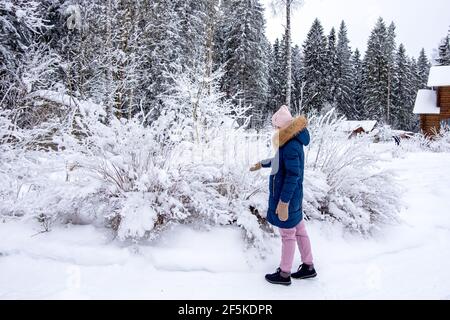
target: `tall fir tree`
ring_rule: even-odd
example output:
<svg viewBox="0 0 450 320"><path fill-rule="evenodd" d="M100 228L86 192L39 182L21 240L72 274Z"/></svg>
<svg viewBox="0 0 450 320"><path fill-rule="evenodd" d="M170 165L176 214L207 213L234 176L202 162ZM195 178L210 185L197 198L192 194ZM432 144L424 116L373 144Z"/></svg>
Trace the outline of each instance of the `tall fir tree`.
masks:
<svg viewBox="0 0 450 320"><path fill-rule="evenodd" d="M271 50L270 61L269 89L268 109L269 113L274 113L278 107L282 105L286 100L285 96L286 92L286 78L284 48L280 43L279 39L276 39Z"/></svg>
<svg viewBox="0 0 450 320"><path fill-rule="evenodd" d="M287 83L287 63L288 59L286 58L287 52L285 37L283 34L281 42L277 38L271 51L270 66L270 96L268 100L269 104L269 111L274 112L282 105L286 105ZM303 61L302 52L299 46L297 45L291 49L292 53L291 64L292 62L291 71L292 78L291 81L291 108L293 112L300 112L300 107L303 76Z"/></svg>
<svg viewBox="0 0 450 320"><path fill-rule="evenodd" d="M226 57L225 74L223 80L223 87L228 97L232 99L237 104L254 107L253 112L259 122L263 121L265 106L267 105L268 79L269 75L267 61L267 40L264 33L265 28L264 9L258 0L244 0L244 1L232 0L225 14L225 26L226 30L225 37L224 49Z"/></svg>
<svg viewBox="0 0 450 320"><path fill-rule="evenodd" d="M292 108L295 113L299 114L302 106L302 102L303 72L303 63L302 52L299 46L296 45L292 50L292 81L293 85L292 96Z"/></svg>
<svg viewBox="0 0 450 320"><path fill-rule="evenodd" d="M229 0L224 0L220 2L220 7L217 13L217 25L214 31L214 49L213 56L214 70L218 70L219 68L223 68L226 62L226 57L224 49L225 37L228 31L230 26L227 26L226 23L227 19L226 14L229 10L229 8L231 1Z"/></svg>
<svg viewBox="0 0 450 320"><path fill-rule="evenodd" d="M286 101L288 100L286 96L288 91L288 69L287 65L288 59L287 57L288 53L286 44L287 44L286 38L286 34L283 34L281 38L280 45L280 50L278 58L279 60L279 64L281 67L283 77L282 81L281 79L283 85L282 89L284 100L281 104L286 105ZM279 105L275 108L278 109ZM291 90L292 92L292 88L290 88Z"/></svg>
<svg viewBox="0 0 450 320"><path fill-rule="evenodd" d="M427 56L425 52L425 49L421 49L419 57L417 63L418 74L419 80L419 89L423 89L427 88L427 84L431 65Z"/></svg>
<svg viewBox="0 0 450 320"><path fill-rule="evenodd" d="M388 62L388 84L387 105L385 118L387 123L390 124L391 122L391 113L393 94L393 85L395 69L395 61L396 39L396 25L392 21L388 28L386 43L384 48L385 52L385 56Z"/></svg>
<svg viewBox="0 0 450 320"><path fill-rule="evenodd" d="M412 74L410 64L406 55L406 51L403 44L401 44L398 49L395 59L395 63L393 71L392 110L392 127L400 129L409 129L411 126L410 121L412 113L410 101L413 94L413 77L416 76Z"/></svg>
<svg viewBox="0 0 450 320"><path fill-rule="evenodd" d="M284 64L286 68L285 73L286 78L284 82L286 86L285 89L286 94L285 95L286 99L284 105L291 109L292 91L294 89L293 80L293 74L292 66L293 68L292 55L292 39L291 32L292 34L291 21L291 13L294 8L298 5L302 4L303 0L271 0L272 9L279 12L281 11L285 13L286 24L285 25L285 32L283 38L285 50L285 62Z"/></svg>
<svg viewBox="0 0 450 320"><path fill-rule="evenodd" d="M179 31L181 34L180 41L182 41L180 59L181 65L187 67L191 68L204 63L206 54L205 52L207 33L208 15L214 17L216 13L210 9L208 0L186 0L182 1L176 1L175 9L177 13L179 21Z"/></svg>
<svg viewBox="0 0 450 320"><path fill-rule="evenodd" d="M437 65L442 66L450 66L450 30L448 35L442 39L438 49L438 52Z"/></svg>
<svg viewBox="0 0 450 320"><path fill-rule="evenodd" d="M388 124L390 120L390 111L392 95L392 83L393 55L395 40L395 33L392 26L388 30L383 19L379 18L369 38L367 49L364 59L363 68L363 109L361 113L364 117L381 121Z"/></svg>
<svg viewBox="0 0 450 320"><path fill-rule="evenodd" d="M327 40L322 26L319 20L316 18L308 34L303 47L304 65L303 81L305 84L304 105L306 112L314 111L319 112L322 110L327 100L327 78L328 74L327 53Z"/></svg>
<svg viewBox="0 0 450 320"><path fill-rule="evenodd" d="M417 132L420 130L420 122L419 116L413 113L417 93L422 87L422 80L418 62L415 58L411 58L408 62L409 63L411 78L411 87L408 104L409 116L409 126L405 129L410 131Z"/></svg>
<svg viewBox="0 0 450 320"><path fill-rule="evenodd" d="M356 49L352 56L352 71L354 76L353 79L353 90L352 99L353 115L348 119L355 120L364 120L366 115L362 112L363 110L362 106L363 104L363 63L361 57L360 50Z"/></svg>
<svg viewBox="0 0 450 320"><path fill-rule="evenodd" d="M352 67L352 54L347 33L347 28L344 21L342 20L338 36L337 51L337 64L336 81L335 100L337 109L349 119L353 119L356 118L353 100L353 95L355 88L355 82L357 76Z"/></svg>
<svg viewBox="0 0 450 320"><path fill-rule="evenodd" d="M143 40L146 51L143 58L145 60L144 69L148 72L139 85L146 91L145 102L146 109L152 109L154 114L151 118L157 118L163 106L161 95L168 91L173 83L170 75L182 71L183 34L180 31L180 11L177 12L176 2L169 0L164 0L153 3L145 2L148 12L146 16L144 31L145 36Z"/></svg>
<svg viewBox="0 0 450 320"><path fill-rule="evenodd" d="M144 91L139 91L138 86L142 79L140 73L135 71L142 69L144 61L142 57L145 50L140 38L140 27L139 22L144 20L144 5L143 1L137 0L121 0L117 2L116 15L114 21L115 25L113 29L117 31L113 46L115 54L112 63L112 68L116 67L113 76L114 82L116 83L115 100L115 106L116 116L130 118L138 111L140 96Z"/></svg>
<svg viewBox="0 0 450 320"><path fill-rule="evenodd" d="M336 31L333 26L327 39L327 51L326 55L327 73L326 85L327 89L327 103L333 107L337 106L336 105L336 95L339 79L338 80L339 63L337 49L337 43Z"/></svg>

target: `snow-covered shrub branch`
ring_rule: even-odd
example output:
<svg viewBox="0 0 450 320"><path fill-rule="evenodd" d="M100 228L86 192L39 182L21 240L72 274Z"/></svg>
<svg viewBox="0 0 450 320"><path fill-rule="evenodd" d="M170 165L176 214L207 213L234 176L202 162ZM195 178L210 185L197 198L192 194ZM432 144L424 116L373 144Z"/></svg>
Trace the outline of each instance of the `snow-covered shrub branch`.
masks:
<svg viewBox="0 0 450 320"><path fill-rule="evenodd" d="M225 94L220 91L220 80L224 73L220 69L208 76L202 68L188 68L182 72L178 71L177 73L165 75L173 81L173 87L166 93L160 96L163 101L163 107L159 114L157 123L158 129L158 133L164 142L194 141L198 143L206 142L211 138L210 134L215 135L225 127L231 128L246 127L250 120L246 114L250 108L233 104L230 100L225 99Z"/></svg>
<svg viewBox="0 0 450 320"><path fill-rule="evenodd" d="M5 146L6 144L11 142L12 139L18 140L20 137L20 133L19 129L15 126L11 119L11 113L13 113L9 110L1 110L0 108L0 148Z"/></svg>
<svg viewBox="0 0 450 320"><path fill-rule="evenodd" d="M421 133L415 135L409 139L402 141L400 149L404 152L425 152L429 151L434 152L450 152L450 130L448 127L444 127L432 137L427 136Z"/></svg>
<svg viewBox="0 0 450 320"><path fill-rule="evenodd" d="M399 210L399 190L391 174L378 168L376 163L380 161L380 156L371 149L372 137L368 135L361 135L351 139L341 130L344 119L337 116L336 111L332 110L322 116L313 116L310 120L310 129L312 133L311 147L307 150L307 168L305 188L306 214L314 218L337 220L351 229L364 233L371 232L382 224L394 221Z"/></svg>
<svg viewBox="0 0 450 320"><path fill-rule="evenodd" d="M57 68L56 63L60 62L56 54L54 54L52 49L39 41L39 36L50 27L48 23L42 16L42 4L37 1L24 1L26 0L10 1L0 0L0 107L7 109L23 108L24 99L29 92L37 86L44 84L49 87L52 81L50 76Z"/></svg>

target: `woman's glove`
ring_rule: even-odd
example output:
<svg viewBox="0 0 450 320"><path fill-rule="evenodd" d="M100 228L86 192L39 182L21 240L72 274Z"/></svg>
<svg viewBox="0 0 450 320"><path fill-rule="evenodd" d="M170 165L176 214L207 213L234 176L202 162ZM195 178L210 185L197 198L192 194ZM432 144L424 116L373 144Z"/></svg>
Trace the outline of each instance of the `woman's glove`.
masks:
<svg viewBox="0 0 450 320"><path fill-rule="evenodd" d="M262 165L259 161L258 163L254 165L254 166L250 168L250 171L253 172L260 170L262 167Z"/></svg>
<svg viewBox="0 0 450 320"><path fill-rule="evenodd" d="M280 221L285 222L288 220L289 216L288 209L289 211L289 205L288 203L284 203L281 201L279 201L276 211L276 213L278 216Z"/></svg>

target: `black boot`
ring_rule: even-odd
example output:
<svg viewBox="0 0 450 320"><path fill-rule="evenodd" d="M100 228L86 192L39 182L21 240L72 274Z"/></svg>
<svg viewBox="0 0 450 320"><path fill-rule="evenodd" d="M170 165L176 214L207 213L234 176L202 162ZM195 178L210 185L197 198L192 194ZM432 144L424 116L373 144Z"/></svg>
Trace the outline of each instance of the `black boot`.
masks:
<svg viewBox="0 0 450 320"><path fill-rule="evenodd" d="M273 284L286 285L286 286L291 285L291 278L289 273L286 273L280 270L282 269L278 268L276 273L272 274L267 274L265 277L265 279L269 282Z"/></svg>
<svg viewBox="0 0 450 320"><path fill-rule="evenodd" d="M315 278L317 275L313 265L301 264L297 272L292 274L292 278L297 279L304 279Z"/></svg>

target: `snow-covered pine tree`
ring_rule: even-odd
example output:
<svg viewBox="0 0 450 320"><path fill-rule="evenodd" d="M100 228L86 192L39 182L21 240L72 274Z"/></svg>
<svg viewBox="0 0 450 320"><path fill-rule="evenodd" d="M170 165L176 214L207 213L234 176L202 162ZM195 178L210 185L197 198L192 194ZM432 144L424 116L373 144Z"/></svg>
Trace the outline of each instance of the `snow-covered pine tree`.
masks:
<svg viewBox="0 0 450 320"><path fill-rule="evenodd" d="M442 39L438 49L438 57L436 63L440 66L450 66L450 30L448 35Z"/></svg>
<svg viewBox="0 0 450 320"><path fill-rule="evenodd" d="M421 49L419 57L417 63L418 74L419 80L419 89L423 89L427 88L427 84L431 65L427 56L425 52L425 49Z"/></svg>
<svg viewBox="0 0 450 320"><path fill-rule="evenodd" d="M362 109L363 101L363 64L361 59L361 55L359 49L355 49L351 59L352 63L353 83L353 87L352 96L351 96L353 112L350 118L351 119L359 120L363 120L365 116L363 112L363 107Z"/></svg>
<svg viewBox="0 0 450 320"><path fill-rule="evenodd" d="M388 28L387 39L385 47L384 46L385 51L385 55L387 59L388 63L388 88L387 109L387 113L385 117L387 123L390 124L391 122L391 111L393 95L393 82L395 63L396 38L396 25L392 21Z"/></svg>
<svg viewBox="0 0 450 320"><path fill-rule="evenodd" d="M64 6L58 11L62 14L58 20L58 40L56 46L63 56L65 61L64 83L71 96L79 95L84 99L91 99L97 103L105 106L107 115L106 122L110 122L120 109L117 104L119 96L118 92L119 84L117 73L119 69L117 63L121 55L117 52L117 47L120 42L119 31L117 27L117 11L118 1L110 0L103 2L92 2L84 0L77 6L82 18L79 27L73 30L65 27L65 22L68 18Z"/></svg>
<svg viewBox="0 0 450 320"><path fill-rule="evenodd" d="M227 1L223 0L221 3L217 12L216 21L217 25L214 31L213 46L214 44L213 59L213 70L215 71L224 66L226 57L224 50L223 51L225 41L226 27L225 22L227 17L225 15L228 10L227 8L230 2L229 0Z"/></svg>
<svg viewBox="0 0 450 320"><path fill-rule="evenodd" d="M274 112L282 105L286 103L286 92L287 80L286 76L287 64L286 66L287 61L286 57L287 53L285 35L283 35L282 40L276 39L270 54L269 68L270 72L269 81L269 91L270 93L268 101L269 106L268 109L269 113ZM302 51L297 44L292 50L292 73L291 108L293 112L300 112L300 103L303 79L303 60Z"/></svg>
<svg viewBox="0 0 450 320"><path fill-rule="evenodd" d="M412 74L406 51L403 44L401 44L396 54L395 63L393 71L392 93L393 99L392 98L391 123L394 128L406 130L411 127L411 121L412 109L410 109L411 105L411 96L414 94L413 89L413 84L412 79L414 75Z"/></svg>
<svg viewBox="0 0 450 320"><path fill-rule="evenodd" d="M292 98L292 110L298 115L302 106L303 72L302 60L303 60L302 56L302 52L299 46L297 44L292 50L292 78L293 83Z"/></svg>
<svg viewBox="0 0 450 320"><path fill-rule="evenodd" d="M284 11L286 21L284 38L284 45L286 49L286 59L285 63L286 69L286 81L285 79L286 86L285 90L286 94L286 99L285 103L290 109L291 105L292 91L293 87L292 80L292 41L291 32L292 34L291 25L291 15L292 11L296 6L300 6L303 4L303 0L272 0L271 2L273 11Z"/></svg>
<svg viewBox="0 0 450 320"><path fill-rule="evenodd" d="M393 47L392 44L396 42L392 39L395 34L390 27L389 34L383 19L379 18L369 38L367 49L364 59L363 66L363 95L362 116L368 118L380 121L387 123L389 120L391 92L391 76Z"/></svg>
<svg viewBox="0 0 450 320"><path fill-rule="evenodd" d="M419 67L418 61L414 57L408 60L410 70L411 78L411 87L408 101L409 119L409 125L406 129L417 133L420 129L420 122L419 116L413 113L416 98L418 90L422 88L423 81ZM429 72L429 67L428 69L427 75ZM426 89L426 83L424 87Z"/></svg>
<svg viewBox="0 0 450 320"><path fill-rule="evenodd" d="M337 40L336 31L334 27L333 27L330 32L327 39L327 51L326 55L327 73L327 85L326 83L327 91L327 97L326 99L328 104L334 107L336 106L336 92L339 80L338 77L338 72L339 64L337 52L337 46L336 44Z"/></svg>
<svg viewBox="0 0 450 320"><path fill-rule="evenodd" d="M204 7L205 2L200 0L195 2L189 0L185 1L175 1L175 8L179 21L178 25L180 32L185 36L180 37L181 46L180 53L180 65L183 68L193 68L192 64L198 63L204 55L204 45L201 45L206 37L206 17L204 17L206 11Z"/></svg>
<svg viewBox="0 0 450 320"><path fill-rule="evenodd" d="M356 117L354 108L353 95L355 88L355 81L358 81L357 77L361 76L354 72L352 65L352 54L347 33L347 28L344 21L342 21L339 29L337 48L337 63L336 81L335 100L338 111L343 114L349 119L353 119Z"/></svg>
<svg viewBox="0 0 450 320"><path fill-rule="evenodd" d="M269 92L268 105L267 109L269 113L274 113L278 107L285 103L286 98L285 97L286 82L285 71L284 63L285 63L284 51L283 47L278 39L276 39L270 52L269 65Z"/></svg>
<svg viewBox="0 0 450 320"><path fill-rule="evenodd" d="M288 75L289 71L292 76L292 65L290 71L288 69L288 61L292 61L292 47L291 50L291 57L289 60L287 57L288 53L288 49L286 45L287 43L286 38L286 34L282 34L282 39L280 42L280 49L279 62L278 62L282 69L282 74L284 78L282 80L283 86L282 90L284 99L279 106L276 107L277 110L280 105L285 105L288 100L286 96L288 92ZM291 83L290 89L291 95L292 95L293 85L292 79L290 79L290 83Z"/></svg>
<svg viewBox="0 0 450 320"><path fill-rule="evenodd" d="M267 103L268 85L267 42L264 32L265 28L264 9L258 0L247 0L243 1L231 0L224 15L225 17L225 40L224 47L226 64L225 67L225 74L223 78L223 86L228 98L232 99L235 103L244 106L254 106L253 113L257 118L256 122L263 122L265 118L264 113Z"/></svg>
<svg viewBox="0 0 450 320"><path fill-rule="evenodd" d="M178 74L173 77L176 82L180 80L176 78L185 79L193 82L189 85L197 86L198 90L191 97L191 102L192 116L196 133L196 141L200 141L199 127L202 125L201 120L201 97L209 94L215 89L212 81L213 71L217 71L220 66L217 66L217 59L221 58L214 53L216 48L214 42L215 37L217 36L216 31L220 17L218 10L219 0L208 0L192 1L179 1L179 6L177 9L179 16L179 34L181 42L181 53L179 60ZM222 47L224 42L219 42ZM217 50L223 50L220 46Z"/></svg>
<svg viewBox="0 0 450 320"><path fill-rule="evenodd" d="M176 10L178 12L180 23L180 39L182 42L182 51L180 59L182 66L189 67L198 67L198 64L204 64L207 58L207 47L208 37L213 46L212 39L217 35L216 31L219 18L218 6L219 0L182 0L177 1ZM225 3L228 1L222 1Z"/></svg>
<svg viewBox="0 0 450 320"><path fill-rule="evenodd" d="M143 30L146 51L144 59L144 69L146 73L141 82L141 88L146 91L144 110L147 111L154 108L153 119L158 117L162 103L161 95L171 88L173 82L170 76L178 72L182 72L182 62L181 64L183 45L182 36L179 25L180 22L179 17L180 12L175 11L177 3L171 0L162 0L153 2L145 2L149 12L145 18L145 26Z"/></svg>
<svg viewBox="0 0 450 320"><path fill-rule="evenodd" d="M319 20L315 19L303 47L304 65L303 82L305 83L304 98L304 106L306 111L321 111L326 102L327 94L327 70L328 66L326 58L327 52L327 40L322 26Z"/></svg>
<svg viewBox="0 0 450 320"><path fill-rule="evenodd" d="M139 102L142 96L142 92L138 88L141 78L139 71L143 69L143 62L142 57L145 49L141 40L141 32L139 25L146 17L142 15L144 12L144 5L142 0L121 0L117 6L117 28L118 34L115 49L117 53L117 59L115 59L116 70L114 79L117 84L117 89L115 93L115 107L117 117L125 117L130 118L139 111Z"/></svg>

